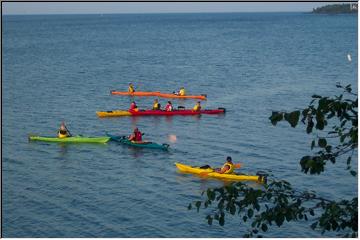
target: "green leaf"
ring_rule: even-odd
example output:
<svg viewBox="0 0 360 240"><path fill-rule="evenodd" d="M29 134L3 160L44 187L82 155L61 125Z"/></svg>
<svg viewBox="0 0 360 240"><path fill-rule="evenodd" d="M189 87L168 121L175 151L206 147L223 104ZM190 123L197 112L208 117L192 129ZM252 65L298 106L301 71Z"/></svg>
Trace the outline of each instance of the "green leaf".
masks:
<svg viewBox="0 0 360 240"><path fill-rule="evenodd" d="M311 224L311 227L314 231L315 229L316 228L318 223L317 222L313 222L315 223Z"/></svg>
<svg viewBox="0 0 360 240"><path fill-rule="evenodd" d="M285 121L286 119L293 128L296 127L297 124L299 120L300 115L300 111L294 111L290 113L285 113Z"/></svg>
<svg viewBox="0 0 360 240"><path fill-rule="evenodd" d="M284 220L284 215L280 213L276 216L275 221L278 227L279 225L279 227L283 224Z"/></svg>
<svg viewBox="0 0 360 240"><path fill-rule="evenodd" d="M247 216L243 216L243 221L246 222L247 220Z"/></svg>
<svg viewBox="0 0 360 240"><path fill-rule="evenodd" d="M219 221L220 226L224 226L225 220L224 216L222 216L224 215L220 216Z"/></svg>
<svg viewBox="0 0 360 240"><path fill-rule="evenodd" d="M325 148L327 144L327 142L325 138L319 138L318 143L318 144L321 148Z"/></svg>
<svg viewBox="0 0 360 240"><path fill-rule="evenodd" d="M309 212L311 216L312 216L316 215L314 214L314 210L312 209L310 209Z"/></svg>
<svg viewBox="0 0 360 240"><path fill-rule="evenodd" d="M269 229L268 228L266 224L262 224L261 228L263 232L265 232Z"/></svg>
<svg viewBox="0 0 360 240"><path fill-rule="evenodd" d="M254 212L253 211L252 209L248 209L248 213L247 214L250 219L252 217Z"/></svg>
<svg viewBox="0 0 360 240"><path fill-rule="evenodd" d="M326 152L329 153L331 152L332 148L332 146L328 145L325 147Z"/></svg>
<svg viewBox="0 0 360 240"><path fill-rule="evenodd" d="M323 130L325 125L324 121L322 120L317 120L316 129Z"/></svg>
<svg viewBox="0 0 360 240"><path fill-rule="evenodd" d="M283 113L279 112L275 112L273 111L271 116L269 118L272 124L275 126L277 123L278 122L283 120Z"/></svg>
<svg viewBox="0 0 360 240"><path fill-rule="evenodd" d="M348 157L347 161L347 165L350 165L351 161L351 157L352 156Z"/></svg>
<svg viewBox="0 0 360 240"><path fill-rule="evenodd" d="M236 212L236 208L234 204L233 203L230 207L230 214L234 215Z"/></svg>
<svg viewBox="0 0 360 240"><path fill-rule="evenodd" d="M206 193L207 191L207 195L208 199L213 201L214 199L215 201L215 196L216 196L215 192L210 189L207 189Z"/></svg>
<svg viewBox="0 0 360 240"><path fill-rule="evenodd" d="M192 209L192 205L191 202L188 206L188 210L191 210Z"/></svg>
<svg viewBox="0 0 360 240"><path fill-rule="evenodd" d="M213 219L209 214L207 217L206 217L208 221L208 225L212 225Z"/></svg>
<svg viewBox="0 0 360 240"><path fill-rule="evenodd" d="M357 174L357 172L353 170L350 171L350 172L352 176L356 176Z"/></svg>
<svg viewBox="0 0 360 240"><path fill-rule="evenodd" d="M314 122L311 120L310 122L309 120L306 131L308 134L311 133L314 126Z"/></svg>
<svg viewBox="0 0 360 240"><path fill-rule="evenodd" d="M313 140L311 144L311 149L312 151L315 145L315 140Z"/></svg>
<svg viewBox="0 0 360 240"><path fill-rule="evenodd" d="M197 201L195 204L196 207L198 212L199 212L199 209L201 205L201 201Z"/></svg>
<svg viewBox="0 0 360 240"><path fill-rule="evenodd" d="M286 222L287 220L288 222L292 220L292 216L291 211L287 211L285 215Z"/></svg>

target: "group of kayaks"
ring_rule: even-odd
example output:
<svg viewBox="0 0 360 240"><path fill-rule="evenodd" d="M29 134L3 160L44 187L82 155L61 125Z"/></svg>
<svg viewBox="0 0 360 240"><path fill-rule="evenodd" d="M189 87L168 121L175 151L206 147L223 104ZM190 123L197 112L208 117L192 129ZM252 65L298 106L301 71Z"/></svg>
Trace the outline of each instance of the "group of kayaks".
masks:
<svg viewBox="0 0 360 240"><path fill-rule="evenodd" d="M106 132L106 136L96 137L87 137L79 135L62 138L56 137L29 136L29 140L34 141L54 142L63 143L106 143L111 140L119 143L133 147L165 150L169 150L169 144L162 144L146 141L139 142L131 141L125 136L112 135ZM225 108L221 108L209 110L208 109L197 111L181 108L179 109L171 111L159 110L137 110L139 111L127 110L101 111L96 112L99 117L109 117L132 116L159 116L188 115L213 114L221 114L226 112ZM259 173L255 175L250 175L231 173L232 174L218 173L212 168L203 169L199 167L186 165L181 163L175 163L178 170L183 173L189 173L218 179L234 181L255 181L261 183L266 182L266 175ZM167 98L194 99L206 100L206 94L198 95L191 95L181 96L174 94L155 92L126 92L116 91L112 90L110 94L115 95L142 96L154 96Z"/></svg>
<svg viewBox="0 0 360 240"><path fill-rule="evenodd" d="M112 117L135 116L171 116L180 115L187 116L191 115L212 114L223 114L226 112L225 108L220 107L217 109L206 109L198 111L195 111L191 109L186 109L180 105L177 110L170 111L160 110L140 110L136 111L130 110L119 110L101 111L97 111L96 113L98 117ZM153 96L167 98L190 99L195 99L206 100L207 96L206 94L198 95L186 95L182 96L177 94L156 92L125 92L113 90L109 92L113 95L133 96L141 96L148 97Z"/></svg>
<svg viewBox="0 0 360 240"><path fill-rule="evenodd" d="M169 146L169 144L159 144L152 142L147 141L141 142L137 142L128 140L126 136L118 136L109 134L105 134L108 136L104 137L88 137L77 135L79 136L73 136L64 138L52 137L33 136L29 136L29 140L34 141L52 142L65 143L105 143L111 140L114 141L118 142L122 144L131 146L135 147L148 148L155 149L168 150Z"/></svg>

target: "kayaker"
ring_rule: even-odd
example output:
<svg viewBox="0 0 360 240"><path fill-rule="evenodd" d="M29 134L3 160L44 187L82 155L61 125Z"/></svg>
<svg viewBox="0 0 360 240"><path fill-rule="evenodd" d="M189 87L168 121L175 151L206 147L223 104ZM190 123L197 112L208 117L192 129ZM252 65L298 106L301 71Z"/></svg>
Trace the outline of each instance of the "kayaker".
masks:
<svg viewBox="0 0 360 240"><path fill-rule="evenodd" d="M133 93L135 92L135 89L132 83L130 83L128 88L128 92Z"/></svg>
<svg viewBox="0 0 360 240"><path fill-rule="evenodd" d="M160 110L161 106L161 105L158 101L158 99L155 99L153 104L153 108L151 109L156 110Z"/></svg>
<svg viewBox="0 0 360 240"><path fill-rule="evenodd" d="M137 127L133 130L135 131L129 136L128 140L132 141L141 142L142 142L142 134Z"/></svg>
<svg viewBox="0 0 360 240"><path fill-rule="evenodd" d="M173 111L173 107L171 101L168 101L168 103L165 108L166 111Z"/></svg>
<svg viewBox="0 0 360 240"><path fill-rule="evenodd" d="M58 131L58 138L63 138L70 137L71 135L67 128L68 127L66 127L64 122L62 122Z"/></svg>
<svg viewBox="0 0 360 240"><path fill-rule="evenodd" d="M181 96L185 96L186 95L186 91L184 87L181 87L179 91L178 92L174 92L174 94Z"/></svg>
<svg viewBox="0 0 360 240"><path fill-rule="evenodd" d="M234 164L232 163L232 159L229 155L226 160L226 163L220 168L215 169L214 171L221 174L229 174L233 173L234 169Z"/></svg>
<svg viewBox="0 0 360 240"><path fill-rule="evenodd" d="M200 101L198 101L196 105L193 107L193 111L200 111L201 109Z"/></svg>
<svg viewBox="0 0 360 240"><path fill-rule="evenodd" d="M184 87L181 87L179 91L179 95L181 96L185 96L186 95L186 91Z"/></svg>
<svg viewBox="0 0 360 240"><path fill-rule="evenodd" d="M135 102L136 101L133 101L130 106L129 110L136 111L138 111L138 108Z"/></svg>

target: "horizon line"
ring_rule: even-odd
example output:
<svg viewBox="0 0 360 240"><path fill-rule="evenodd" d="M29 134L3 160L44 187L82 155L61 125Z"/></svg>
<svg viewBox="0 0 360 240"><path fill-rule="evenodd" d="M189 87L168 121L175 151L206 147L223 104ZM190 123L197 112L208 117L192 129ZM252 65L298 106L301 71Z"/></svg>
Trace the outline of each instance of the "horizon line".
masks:
<svg viewBox="0 0 360 240"><path fill-rule="evenodd" d="M140 14L210 14L215 13L213 14L226 13L277 13L312 13L312 11L218 11L220 12L212 11L207 12L203 11L205 12L135 12L119 13L113 12L115 13L19 13L3 13L2 16L20 16L41 15L121 15Z"/></svg>

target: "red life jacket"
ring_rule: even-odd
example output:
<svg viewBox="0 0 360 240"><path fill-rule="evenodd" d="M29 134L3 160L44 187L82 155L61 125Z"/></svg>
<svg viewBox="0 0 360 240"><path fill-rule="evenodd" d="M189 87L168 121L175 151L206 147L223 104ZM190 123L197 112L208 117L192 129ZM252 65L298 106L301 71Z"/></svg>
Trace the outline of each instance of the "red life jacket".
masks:
<svg viewBox="0 0 360 240"><path fill-rule="evenodd" d="M137 108L136 104L135 103L131 103L130 108L131 110Z"/></svg>
<svg viewBox="0 0 360 240"><path fill-rule="evenodd" d="M172 105L168 104L167 104L165 108L166 111L172 111Z"/></svg>
<svg viewBox="0 0 360 240"><path fill-rule="evenodd" d="M134 133L135 135L135 139L133 140L138 141L142 141L142 134L140 131Z"/></svg>

